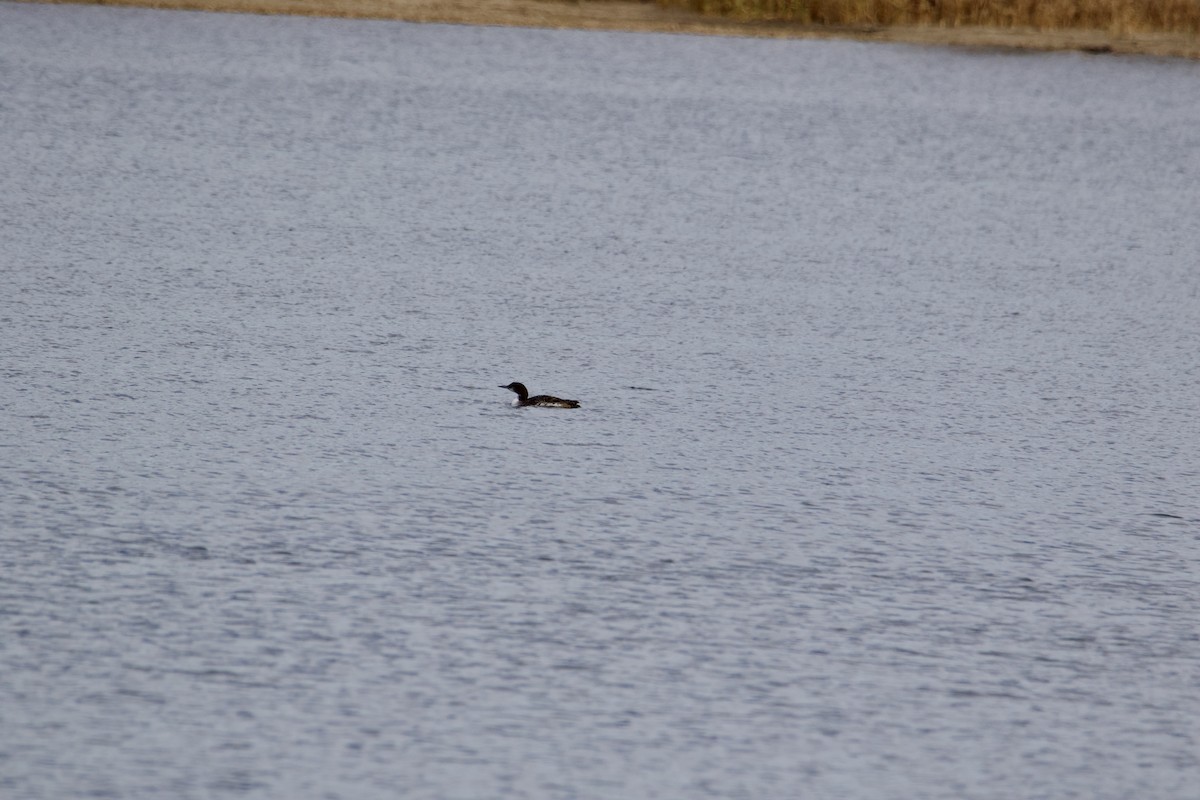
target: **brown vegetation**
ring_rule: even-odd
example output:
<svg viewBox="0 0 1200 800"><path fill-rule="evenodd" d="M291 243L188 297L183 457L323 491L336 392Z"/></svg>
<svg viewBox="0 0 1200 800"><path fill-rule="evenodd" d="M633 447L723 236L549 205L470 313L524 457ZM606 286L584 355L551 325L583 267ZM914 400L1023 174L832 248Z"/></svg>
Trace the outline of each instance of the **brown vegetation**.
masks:
<svg viewBox="0 0 1200 800"><path fill-rule="evenodd" d="M210 11L394 19L423 22L562 28L629 30L702 34L799 38L849 38L936 45L1148 54L1200 58L1200 0L658 0L654 2L631 0L43 0L47 2L77 2Z"/></svg>
<svg viewBox="0 0 1200 800"><path fill-rule="evenodd" d="M974 26L1044 30L1072 29L1105 30L1113 33L1142 32L1200 33L1200 0L658 0L662 5L682 7L701 13L751 20L784 20L809 25L897 25Z"/></svg>

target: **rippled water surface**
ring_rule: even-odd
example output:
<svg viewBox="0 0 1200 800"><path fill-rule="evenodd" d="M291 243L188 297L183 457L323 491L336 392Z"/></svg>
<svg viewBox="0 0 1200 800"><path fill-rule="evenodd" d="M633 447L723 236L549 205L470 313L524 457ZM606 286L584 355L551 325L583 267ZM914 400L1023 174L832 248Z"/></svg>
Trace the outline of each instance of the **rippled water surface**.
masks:
<svg viewBox="0 0 1200 800"><path fill-rule="evenodd" d="M1200 767L1200 65L1183 61L914 49L841 42L766 41L230 16L62 6L0 5L0 371L0 796L16 798L1061 798L1194 798ZM512 408L502 385L514 380L583 402L578 412Z"/></svg>

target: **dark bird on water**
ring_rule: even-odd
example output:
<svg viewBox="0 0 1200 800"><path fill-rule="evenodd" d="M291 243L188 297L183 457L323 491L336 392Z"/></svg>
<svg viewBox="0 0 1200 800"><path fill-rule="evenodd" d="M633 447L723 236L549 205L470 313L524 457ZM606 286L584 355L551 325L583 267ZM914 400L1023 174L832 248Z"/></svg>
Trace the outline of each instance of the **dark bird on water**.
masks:
<svg viewBox="0 0 1200 800"><path fill-rule="evenodd" d="M564 399L547 395L540 395L529 397L527 388L522 383L515 382L499 387L511 390L517 394L517 398L513 401L513 405L519 407L528 407L526 406L572 409L580 407L580 403L575 400Z"/></svg>

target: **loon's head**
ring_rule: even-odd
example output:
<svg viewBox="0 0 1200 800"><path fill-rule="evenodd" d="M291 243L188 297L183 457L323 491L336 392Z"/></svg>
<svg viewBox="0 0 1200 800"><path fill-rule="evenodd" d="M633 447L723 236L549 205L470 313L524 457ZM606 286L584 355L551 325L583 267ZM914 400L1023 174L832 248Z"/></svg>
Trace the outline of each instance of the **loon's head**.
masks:
<svg viewBox="0 0 1200 800"><path fill-rule="evenodd" d="M517 382L513 382L505 386L501 386L498 388L504 388L515 392L518 396L519 400L523 401L528 398L528 389L521 383Z"/></svg>

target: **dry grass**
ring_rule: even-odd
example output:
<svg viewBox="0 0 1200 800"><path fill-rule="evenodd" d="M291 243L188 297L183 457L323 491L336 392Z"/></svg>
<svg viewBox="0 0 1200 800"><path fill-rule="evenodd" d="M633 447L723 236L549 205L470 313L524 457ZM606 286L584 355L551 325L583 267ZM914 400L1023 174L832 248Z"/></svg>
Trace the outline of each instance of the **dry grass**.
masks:
<svg viewBox="0 0 1200 800"><path fill-rule="evenodd" d="M1200 58L1200 39L1196 26L1200 0L856 0L244 0L40 0L226 12L394 19L423 22L562 28L623 30L788 38L851 38L919 44L1038 50L1075 50ZM1079 6L1090 8L1087 14L1067 9ZM1111 9L1107 16L1097 15L1100 7ZM982 22L985 7L992 15Z"/></svg>
<svg viewBox="0 0 1200 800"><path fill-rule="evenodd" d="M1119 34L1138 32L1200 33L1200 0L658 0L662 5L684 7L698 13L750 20L778 20L810 25L854 26L859 25L903 26L924 25L958 27L969 26L1047 30L1101 30Z"/></svg>

